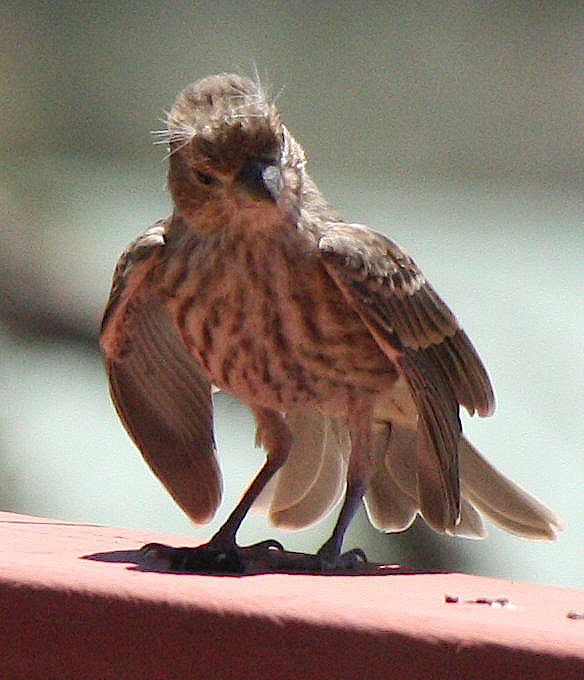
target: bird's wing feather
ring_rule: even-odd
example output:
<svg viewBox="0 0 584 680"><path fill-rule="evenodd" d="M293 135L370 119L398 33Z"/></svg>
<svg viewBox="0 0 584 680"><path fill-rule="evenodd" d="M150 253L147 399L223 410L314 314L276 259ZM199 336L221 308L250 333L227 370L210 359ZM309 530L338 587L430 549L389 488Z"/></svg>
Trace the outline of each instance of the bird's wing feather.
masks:
<svg viewBox="0 0 584 680"><path fill-rule="evenodd" d="M211 519L219 504L221 496L221 477L216 458L213 434L213 416L210 385L180 339L163 305L149 292L148 277L157 262L164 247L164 221L146 230L131 244L118 263L110 297L104 317L101 338L113 401L125 427L151 468L177 502L194 522L205 522Z"/></svg>
<svg viewBox="0 0 584 680"><path fill-rule="evenodd" d="M457 452L461 429L458 413L459 403L471 411L488 416L494 409L494 396L488 376L476 352L451 311L435 292L411 258L397 244L361 225L339 223L327 227L320 236L318 246L326 268L352 306L370 330L380 347L401 371L405 378L418 411L417 477L421 511L427 521L439 531L454 531L459 515L460 503Z"/></svg>

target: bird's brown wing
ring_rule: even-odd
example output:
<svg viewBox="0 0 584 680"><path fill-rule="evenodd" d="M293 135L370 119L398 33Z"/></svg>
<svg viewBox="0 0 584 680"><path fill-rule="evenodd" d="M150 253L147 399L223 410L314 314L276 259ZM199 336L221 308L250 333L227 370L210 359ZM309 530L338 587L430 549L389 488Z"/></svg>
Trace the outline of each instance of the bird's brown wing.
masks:
<svg viewBox="0 0 584 680"><path fill-rule="evenodd" d="M457 452L461 429L458 411L461 403L471 414L477 411L481 416L492 413L495 405L493 391L485 369L475 350L453 314L432 288L411 258L395 243L361 225L337 223L323 231L319 240L319 249L327 270L373 335L380 347L396 365L405 377L419 415L418 427L417 476L420 505L424 518L439 531L452 531L458 521L460 505Z"/></svg>
<svg viewBox="0 0 584 680"><path fill-rule="evenodd" d="M113 402L126 429L140 450L148 464L176 501L193 521L202 523L210 520L218 507L221 497L221 478L215 453L211 388L179 337L164 307L149 288L149 277L163 252L166 221L161 221L143 232L128 248L118 262L109 301L103 319L101 339Z"/></svg>

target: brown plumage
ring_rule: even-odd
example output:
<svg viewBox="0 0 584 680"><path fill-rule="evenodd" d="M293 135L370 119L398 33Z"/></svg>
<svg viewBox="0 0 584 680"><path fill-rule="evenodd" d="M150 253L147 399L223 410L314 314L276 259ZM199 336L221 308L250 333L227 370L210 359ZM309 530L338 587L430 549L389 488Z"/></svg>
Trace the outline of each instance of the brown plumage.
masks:
<svg viewBox="0 0 584 680"><path fill-rule="evenodd" d="M266 449L267 461L233 513L209 544L223 559L226 552L245 554L235 543L235 534L250 505L263 505L276 526L302 527L317 521L345 497L334 533L318 554L324 564L338 564L344 532L363 496L373 525L390 532L408 527L418 512L436 531L473 536L484 535L480 512L515 534L551 539L561 524L552 512L491 467L462 436L458 406L483 416L493 413L495 403L490 381L478 355L456 319L409 256L397 244L363 226L346 222L327 204L307 173L303 150L282 123L276 108L259 83L234 75L224 74L203 79L183 90L168 117L169 185L175 208L173 214L140 234L119 260L103 322L101 338L113 399L124 425L154 471L194 522L209 521L221 500L221 480L214 449L211 385L227 390L249 406L257 419L257 441Z"/></svg>

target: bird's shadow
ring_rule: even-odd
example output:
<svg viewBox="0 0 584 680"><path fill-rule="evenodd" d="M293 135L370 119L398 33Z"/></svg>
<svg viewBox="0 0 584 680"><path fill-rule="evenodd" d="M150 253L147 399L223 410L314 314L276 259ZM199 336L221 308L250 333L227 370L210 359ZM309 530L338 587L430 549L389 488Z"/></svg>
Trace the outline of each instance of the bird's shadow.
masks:
<svg viewBox="0 0 584 680"><path fill-rule="evenodd" d="M117 550L84 555L79 557L82 559L106 563L129 563L128 570L169 574L190 574L229 577L243 577L270 574L306 575L315 576L375 576L408 575L424 573L441 573L440 571L432 572L426 569L409 569L397 564L381 564L359 561L350 565L324 569L315 562L316 555L284 551L274 551L271 557L247 562L242 570L220 570L203 567L188 569L172 566L168 559L153 555L146 547L135 550Z"/></svg>

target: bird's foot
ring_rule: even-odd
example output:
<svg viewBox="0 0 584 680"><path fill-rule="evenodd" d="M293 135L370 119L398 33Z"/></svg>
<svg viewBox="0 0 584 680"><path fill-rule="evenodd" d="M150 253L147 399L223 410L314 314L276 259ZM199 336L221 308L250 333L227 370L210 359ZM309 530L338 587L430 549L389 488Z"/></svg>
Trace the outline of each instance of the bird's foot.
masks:
<svg viewBox="0 0 584 680"><path fill-rule="evenodd" d="M341 553L342 537L339 541L339 537L334 534L329 540L324 543L318 551L317 555L321 562L323 571L340 570L349 570L368 562L367 558L363 550L359 548L355 548L344 553Z"/></svg>
<svg viewBox="0 0 584 680"><path fill-rule="evenodd" d="M321 561L323 571L351 569L368 562L367 558L363 550L359 548L355 548L344 553L330 556L320 550L317 556Z"/></svg>
<svg viewBox="0 0 584 680"><path fill-rule="evenodd" d="M241 547L234 543L212 542L196 547L173 547L162 544L152 543L143 546L140 552L144 557L146 566L152 568L164 568L171 571L187 573L237 575L256 570L264 565L269 566L273 553L283 553L283 546L275 540L267 540L253 545Z"/></svg>
<svg viewBox="0 0 584 680"><path fill-rule="evenodd" d="M366 564L368 561L366 554L362 549L358 548L353 549L341 554L333 561L333 568L350 569L362 564Z"/></svg>
<svg viewBox="0 0 584 680"><path fill-rule="evenodd" d="M319 552L314 554L286 551L272 551L269 556L269 561L266 565L269 571L285 573L308 573L317 574L349 571L367 563L366 555L361 549L357 548L342 554L329 555Z"/></svg>
<svg viewBox="0 0 584 680"><path fill-rule="evenodd" d="M366 554L360 549L356 548L342 554L330 555L325 550L315 554L287 551L276 540L267 540L248 546L239 546L234 543L212 542L196 547L172 547L164 544L152 543L143 546L140 551L143 557L142 567L151 570L165 570L181 573L233 575L260 573L311 573L315 574L356 569L360 565L367 563Z"/></svg>

